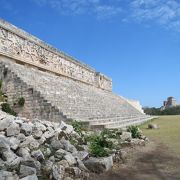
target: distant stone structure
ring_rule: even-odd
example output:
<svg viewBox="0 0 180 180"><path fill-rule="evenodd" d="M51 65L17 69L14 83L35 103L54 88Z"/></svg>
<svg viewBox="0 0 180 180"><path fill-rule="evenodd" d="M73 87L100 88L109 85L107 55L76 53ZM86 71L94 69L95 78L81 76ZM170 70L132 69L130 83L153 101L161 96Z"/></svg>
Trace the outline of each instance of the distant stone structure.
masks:
<svg viewBox="0 0 180 180"><path fill-rule="evenodd" d="M166 109L174 107L176 107L178 104L175 98L171 96L169 97L168 97L166 101L163 102L163 105L161 109L163 110Z"/></svg>
<svg viewBox="0 0 180 180"><path fill-rule="evenodd" d="M142 110L140 104L117 95L112 92L112 80L106 76L96 71L92 68L80 62L47 44L35 37L18 28L3 20L0 20L0 78L3 82L2 89L7 94L9 103L13 106L19 97L25 97L25 104L23 108L17 109L18 114L30 119L37 118L52 121L63 121L77 120L88 124L93 127L112 128L122 127L134 124L139 124L152 118L145 115Z"/></svg>

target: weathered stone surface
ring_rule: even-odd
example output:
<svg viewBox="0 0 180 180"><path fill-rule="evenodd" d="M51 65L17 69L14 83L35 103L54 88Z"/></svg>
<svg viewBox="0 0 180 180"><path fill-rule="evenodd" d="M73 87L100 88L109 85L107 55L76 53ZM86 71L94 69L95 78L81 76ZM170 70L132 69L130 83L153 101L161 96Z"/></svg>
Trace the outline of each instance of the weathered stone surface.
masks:
<svg viewBox="0 0 180 180"><path fill-rule="evenodd" d="M54 156L53 155L49 157L49 160L53 162L55 162L55 160L56 160Z"/></svg>
<svg viewBox="0 0 180 180"><path fill-rule="evenodd" d="M41 139L37 139L38 143L41 145L43 145L46 141L46 139L43 135L39 138ZM38 136L34 137L37 138L37 137Z"/></svg>
<svg viewBox="0 0 180 180"><path fill-rule="evenodd" d="M7 128L6 132L7 136L15 136L19 134L20 132L20 128L18 124L14 123L13 123Z"/></svg>
<svg viewBox="0 0 180 180"><path fill-rule="evenodd" d="M19 165L23 159L21 157L17 157L14 159L11 160L13 161L7 161L4 163L7 168L10 169L18 169L19 167Z"/></svg>
<svg viewBox="0 0 180 180"><path fill-rule="evenodd" d="M7 114L1 111L0 116L0 121L7 117Z"/></svg>
<svg viewBox="0 0 180 180"><path fill-rule="evenodd" d="M46 127L46 126L39 122L36 121L32 123L34 124L33 127L33 131L37 131L36 130L40 131L45 132L47 128Z"/></svg>
<svg viewBox="0 0 180 180"><path fill-rule="evenodd" d="M49 160L45 160L47 161L43 162L42 166L42 170L44 174L49 176L51 174L53 165L53 162ZM62 165L63 165L63 164L62 163Z"/></svg>
<svg viewBox="0 0 180 180"><path fill-rule="evenodd" d="M142 139L132 139L131 141L131 145L134 146L145 146L145 141Z"/></svg>
<svg viewBox="0 0 180 180"><path fill-rule="evenodd" d="M25 134L27 136L31 135L32 131L32 125L27 123L23 123L21 127L21 133Z"/></svg>
<svg viewBox="0 0 180 180"><path fill-rule="evenodd" d="M65 171L72 175L74 178L80 178L81 174L81 170L77 167L69 167L65 169Z"/></svg>
<svg viewBox="0 0 180 180"><path fill-rule="evenodd" d="M11 137L9 138L10 148L14 150L15 150L19 147L20 143L20 139L19 141L16 137Z"/></svg>
<svg viewBox="0 0 180 180"><path fill-rule="evenodd" d="M28 166L22 165L20 167L20 172L19 170L20 174L20 177L27 177L25 176L36 174L36 169Z"/></svg>
<svg viewBox="0 0 180 180"><path fill-rule="evenodd" d="M25 135L21 133L19 135L18 133L17 139L21 142L25 141L26 139Z"/></svg>
<svg viewBox="0 0 180 180"><path fill-rule="evenodd" d="M0 170L6 170L5 164L5 160L4 162L0 157Z"/></svg>
<svg viewBox="0 0 180 180"><path fill-rule="evenodd" d="M64 159L68 162L70 166L75 165L77 162L75 158L75 157L72 156L72 154L68 154L64 156Z"/></svg>
<svg viewBox="0 0 180 180"><path fill-rule="evenodd" d="M46 158L49 157L50 157L50 156L52 152L50 148L46 147L43 149L43 153Z"/></svg>
<svg viewBox="0 0 180 180"><path fill-rule="evenodd" d="M1 41L0 47L2 55L2 59L12 61L8 67L8 70L13 70L14 76L16 75L26 83L31 86L34 92L41 92L31 96L37 96L34 103L29 103L32 109L34 104L39 106L38 101L41 94L46 95L46 100L55 106L59 111L61 107L63 112L75 119L75 115L80 115L80 117L111 117L113 111L113 118L119 116L119 120L126 115L127 119L134 115L140 117L143 115L139 108L137 111L137 102L132 105L131 101L117 96L110 92L112 89L112 81L108 78L100 73L98 73L93 69L56 50L38 39L28 34L1 20L0 23L0 43ZM52 108L48 114L44 111L46 115L51 114L54 120L58 120L56 115L56 111ZM121 123L117 121L118 123L111 124L113 127L120 126L127 123ZM16 57L17 61L22 62L17 64L11 60ZM9 88L9 94L14 93L14 88ZM43 116L43 113L38 113L42 118L46 117L50 120L49 116ZM29 110L35 116L37 112L34 108L34 112ZM59 97L63 97L62 102L58 101ZM25 112L26 116L31 115L29 112ZM54 72L57 75L64 75L62 76L54 76ZM78 112L73 110L77 107ZM108 91L102 91L101 89L106 90ZM92 86L98 87L96 89ZM44 106L48 105L46 102ZM105 126L107 121L105 119ZM33 68L29 65L33 65ZM43 103L39 104L43 106ZM48 107L52 107L50 104ZM9 58L4 58L8 56ZM23 89L24 90L24 84Z"/></svg>
<svg viewBox="0 0 180 180"><path fill-rule="evenodd" d="M35 159L41 162L42 161L45 159L43 153L42 154L41 150L35 150L37 151L32 151L31 154Z"/></svg>
<svg viewBox="0 0 180 180"><path fill-rule="evenodd" d="M122 132L122 136L121 134L120 137L123 141L130 141L132 138L132 136L130 132Z"/></svg>
<svg viewBox="0 0 180 180"><path fill-rule="evenodd" d="M35 129L37 130L33 130L33 137L36 139L38 139L42 137L43 133L41 130Z"/></svg>
<svg viewBox="0 0 180 180"><path fill-rule="evenodd" d="M86 161L84 163L87 168L91 171L97 173L101 173L105 171L107 171L111 169L113 165L113 160L111 155L110 157L100 158L95 158L91 157Z"/></svg>
<svg viewBox="0 0 180 180"><path fill-rule="evenodd" d="M20 179L21 180L38 180L37 176L34 174L35 175L30 175Z"/></svg>
<svg viewBox="0 0 180 180"><path fill-rule="evenodd" d="M41 163L40 162L33 159L29 160L23 160L21 163L21 165L23 165L31 167L36 169L36 173L39 174L40 174L41 170Z"/></svg>
<svg viewBox="0 0 180 180"><path fill-rule="evenodd" d="M2 52L6 54L12 55L16 55L17 58L24 62L24 58L26 60L25 62L39 66L45 70L49 69L52 72L56 72L57 74L66 76L73 79L79 80L93 86L111 91L112 89L112 80L104 75L98 73L93 69L86 65L59 51L44 43L40 40L13 26L6 22L1 20L0 24L2 28L0 33L9 34L9 36L1 36L0 40L4 40L0 47ZM37 49L37 54L33 53L33 49ZM20 36L16 34L23 34L23 37ZM22 45L26 44L26 46ZM19 57L23 57L22 59Z"/></svg>
<svg viewBox="0 0 180 180"><path fill-rule="evenodd" d="M1 135L0 138L0 153L2 153L10 150L10 145L9 141L5 138L6 137Z"/></svg>
<svg viewBox="0 0 180 180"><path fill-rule="evenodd" d="M64 180L73 180L73 178L69 177L65 177Z"/></svg>
<svg viewBox="0 0 180 180"><path fill-rule="evenodd" d="M89 155L90 154L86 151L79 151L75 153L73 153L73 156L77 157L76 156L82 161L88 159Z"/></svg>
<svg viewBox="0 0 180 180"><path fill-rule="evenodd" d="M48 139L54 136L55 134L54 133L54 129L53 131L52 127L50 131L46 131L43 135L46 139ZM49 129L50 129L50 128L49 127Z"/></svg>
<svg viewBox="0 0 180 180"><path fill-rule="evenodd" d="M157 124L148 124L148 128L151 129L158 129L158 128Z"/></svg>
<svg viewBox="0 0 180 180"><path fill-rule="evenodd" d="M31 159L30 150L28 147L23 147L25 148L19 148L17 152L18 155L22 157L23 157L24 160L30 160Z"/></svg>
<svg viewBox="0 0 180 180"><path fill-rule="evenodd" d="M88 172L89 171L85 166L83 162L84 161L82 161L77 157L75 157L75 158L77 162L77 167L78 167L83 171Z"/></svg>
<svg viewBox="0 0 180 180"><path fill-rule="evenodd" d="M52 122L48 121L43 121L42 123L47 127L52 127L53 128L54 127Z"/></svg>
<svg viewBox="0 0 180 180"><path fill-rule="evenodd" d="M40 146L39 145L38 141L33 138L33 136L28 136L24 142L20 144L20 147L27 147L31 150L36 149Z"/></svg>
<svg viewBox="0 0 180 180"><path fill-rule="evenodd" d="M21 119L23 118L17 117L15 117L14 120L14 122L20 125L20 126L25 122Z"/></svg>
<svg viewBox="0 0 180 180"><path fill-rule="evenodd" d="M7 117L2 120L0 120L0 131L2 131L8 128L13 121L14 117L13 116L9 116Z"/></svg>
<svg viewBox="0 0 180 180"><path fill-rule="evenodd" d="M6 171L2 170L0 170L0 180L18 180L17 176L16 176L11 172Z"/></svg>
<svg viewBox="0 0 180 180"><path fill-rule="evenodd" d="M7 129L4 129L3 132L5 132L14 125L16 131L17 126L21 130L20 134L10 132L0 135L0 170L10 170L10 169L19 175L13 174L13 178L23 178L26 180L36 180L38 176L46 177L50 179L64 179L69 176L75 179L79 179L88 177L89 170L95 172L100 173L109 170L113 165L112 156L103 158L99 158L89 157L88 149L88 145L78 145L82 143L78 141L81 137L75 132L66 132L64 128L66 124L61 129L57 123L44 123L39 120L38 119L34 126L27 121L23 120L21 123L17 123L11 122ZM124 132L121 137L122 141L119 142L123 143L127 142L130 145L135 144L140 145L140 143L145 142L143 139L132 139L130 133ZM72 140L74 145L74 139L76 145L82 147L83 151L78 151L75 146L71 144ZM33 134L38 130L41 132L42 136L40 137ZM120 151L119 158L120 156L121 161L124 157L123 151ZM60 133L64 133L63 137L60 137ZM30 126L32 126L32 134ZM0 113L1 116L1 110Z"/></svg>
<svg viewBox="0 0 180 180"><path fill-rule="evenodd" d="M125 163L128 156L128 153L127 152L123 150L120 150L116 152L113 157L113 162L114 162L121 163L119 162Z"/></svg>
<svg viewBox="0 0 180 180"><path fill-rule="evenodd" d="M69 167L69 163L65 160L62 160L57 163L60 165L61 165L66 168Z"/></svg>
<svg viewBox="0 0 180 180"><path fill-rule="evenodd" d="M77 151L75 147L71 144L70 143L68 140L63 139L59 141L61 142L60 143L63 145L63 149L64 149L69 152L74 153L78 152Z"/></svg>
<svg viewBox="0 0 180 180"><path fill-rule="evenodd" d="M52 174L54 179L57 180L61 180L63 177L65 172L65 168L61 165L60 166L57 162L57 164L54 164L52 167Z"/></svg>
<svg viewBox="0 0 180 180"><path fill-rule="evenodd" d="M70 125L65 124L63 121L62 121L59 126L58 128L62 129L61 130L65 131L65 133L70 134L74 131L73 127Z"/></svg>
<svg viewBox="0 0 180 180"><path fill-rule="evenodd" d="M13 151L9 150L8 151L4 151L2 154L2 159L5 161L11 162L17 158L17 156Z"/></svg>
<svg viewBox="0 0 180 180"><path fill-rule="evenodd" d="M58 140L53 139L51 143L52 148L56 150L61 149L65 148L64 147L64 145Z"/></svg>
<svg viewBox="0 0 180 180"><path fill-rule="evenodd" d="M63 138L67 140L69 139L69 138L68 134L67 134L59 128L58 130L57 128L55 132L57 132L58 138L58 139L62 139Z"/></svg>
<svg viewBox="0 0 180 180"><path fill-rule="evenodd" d="M56 151L54 155L55 158L59 160L62 160L65 155L68 154L65 150L61 149L60 149Z"/></svg>

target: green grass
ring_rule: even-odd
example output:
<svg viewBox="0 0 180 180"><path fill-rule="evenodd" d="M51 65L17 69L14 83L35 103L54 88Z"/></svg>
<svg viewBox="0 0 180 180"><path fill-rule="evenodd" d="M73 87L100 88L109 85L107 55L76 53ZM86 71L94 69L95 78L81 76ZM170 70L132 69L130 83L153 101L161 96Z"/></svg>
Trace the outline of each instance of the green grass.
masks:
<svg viewBox="0 0 180 180"><path fill-rule="evenodd" d="M148 122L140 126L140 128L147 137L151 140L158 141L156 142L161 142L169 147L169 150L172 151L178 155L180 155L180 115L177 115L173 116L161 116L157 119L152 120L151 122L153 123L158 125L159 129L155 130L147 129L148 125L150 122Z"/></svg>

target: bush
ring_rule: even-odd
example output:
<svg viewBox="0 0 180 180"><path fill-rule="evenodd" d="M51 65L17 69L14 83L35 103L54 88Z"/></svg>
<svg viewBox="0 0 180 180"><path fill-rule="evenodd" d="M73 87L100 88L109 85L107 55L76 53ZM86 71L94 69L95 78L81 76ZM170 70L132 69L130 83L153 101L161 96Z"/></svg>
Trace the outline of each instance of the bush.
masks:
<svg viewBox="0 0 180 180"><path fill-rule="evenodd" d="M103 129L101 133L101 135L107 137L107 138L111 138L118 139L122 133L122 131L118 129L119 130L115 130Z"/></svg>
<svg viewBox="0 0 180 180"><path fill-rule="evenodd" d="M77 121L73 121L71 125L72 125L75 131L81 136L82 136L83 127L82 123Z"/></svg>
<svg viewBox="0 0 180 180"><path fill-rule="evenodd" d="M93 156L98 157L104 157L109 155L109 153L107 149L95 143L92 143L90 147L90 151Z"/></svg>
<svg viewBox="0 0 180 180"><path fill-rule="evenodd" d="M127 130L129 132L131 132L133 138L140 138L141 134L140 129L136 126L129 126Z"/></svg>
<svg viewBox="0 0 180 180"><path fill-rule="evenodd" d="M2 105L1 103L2 111L3 111L9 114L16 116L17 114L18 113L14 112L13 108L12 110L9 104L7 103L3 103Z"/></svg>
<svg viewBox="0 0 180 180"><path fill-rule="evenodd" d="M22 97L21 96L18 100L18 105L21 107L23 107L25 103L25 99Z"/></svg>
<svg viewBox="0 0 180 180"><path fill-rule="evenodd" d="M108 141L106 136L101 132L101 134L92 136L90 139L91 139L90 144L90 152L93 156L100 157L108 156L111 151L111 150L113 147L113 146L112 142Z"/></svg>
<svg viewBox="0 0 180 180"><path fill-rule="evenodd" d="M0 102L4 102L5 100L5 99L2 93L0 91Z"/></svg>
<svg viewBox="0 0 180 180"><path fill-rule="evenodd" d="M156 116L163 115L180 115L180 106L175 106L177 107L173 107L166 109L162 110L159 108L145 108L144 111L146 114L153 115L158 115Z"/></svg>

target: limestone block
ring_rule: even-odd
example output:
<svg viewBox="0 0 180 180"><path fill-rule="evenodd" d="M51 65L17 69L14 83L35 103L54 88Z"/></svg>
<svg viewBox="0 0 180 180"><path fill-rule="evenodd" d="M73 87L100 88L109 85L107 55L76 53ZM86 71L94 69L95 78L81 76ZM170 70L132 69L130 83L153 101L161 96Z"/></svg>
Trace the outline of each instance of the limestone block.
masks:
<svg viewBox="0 0 180 180"><path fill-rule="evenodd" d="M112 156L108 157L102 158L97 158L91 157L86 161L84 163L85 165L90 171L98 173L103 173L101 172L107 171L111 169L113 165L113 160Z"/></svg>

